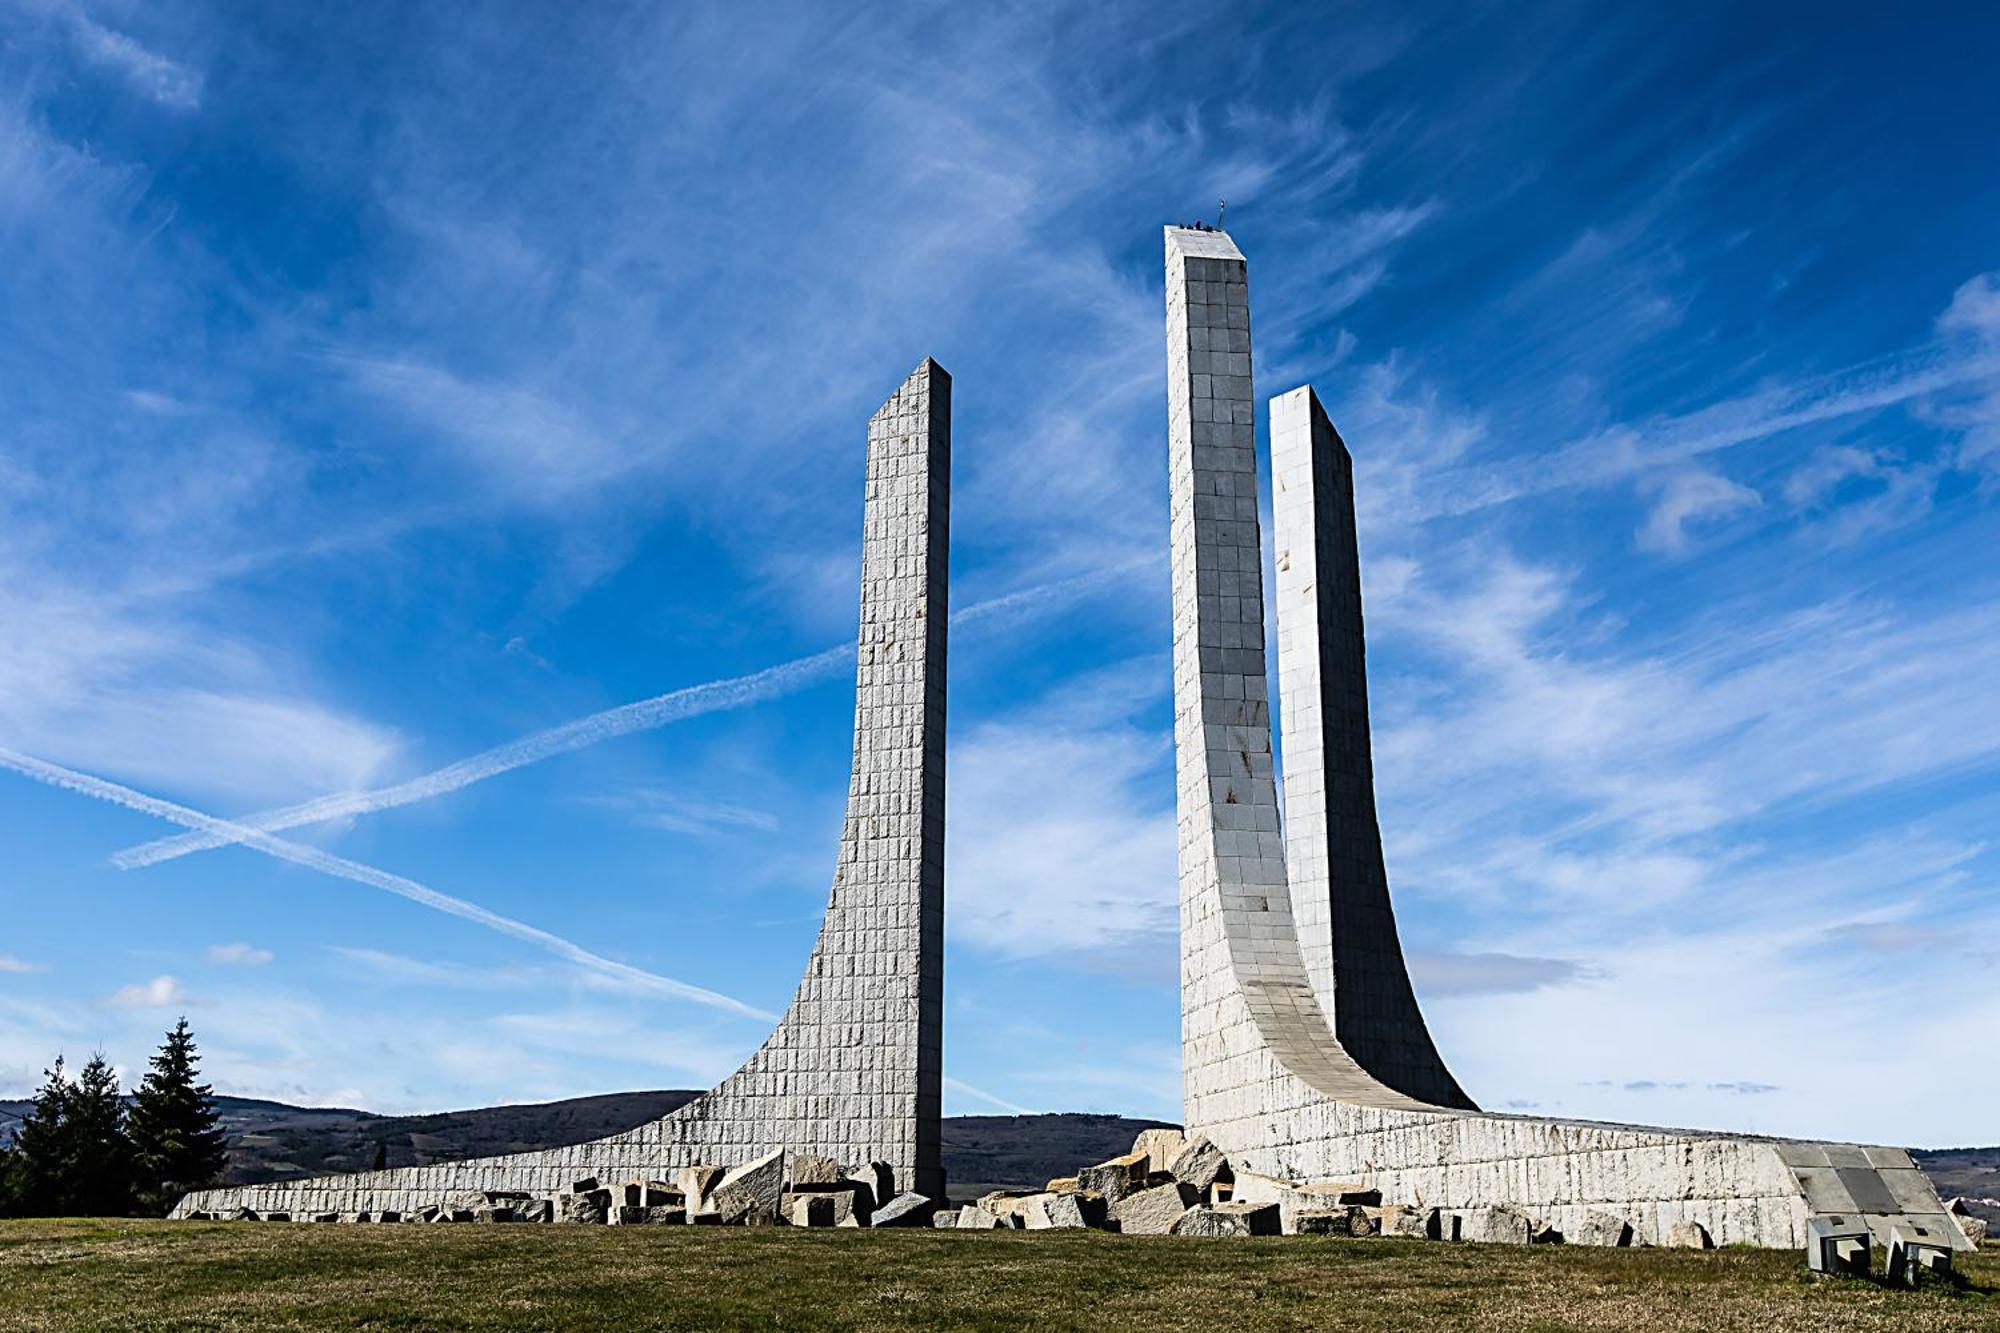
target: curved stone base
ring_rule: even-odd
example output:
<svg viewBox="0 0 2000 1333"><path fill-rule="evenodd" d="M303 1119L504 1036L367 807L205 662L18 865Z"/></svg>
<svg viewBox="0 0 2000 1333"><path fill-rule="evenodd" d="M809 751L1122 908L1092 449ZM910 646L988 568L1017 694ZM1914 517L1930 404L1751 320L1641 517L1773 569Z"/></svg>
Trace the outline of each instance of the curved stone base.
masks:
<svg viewBox="0 0 2000 1333"><path fill-rule="evenodd" d="M1970 1248L1920 1167L1900 1148L1802 1142L1706 1132L1449 1111L1415 1112L1321 1100L1274 1115L1209 1127L1207 1133L1238 1167L1283 1178L1355 1180L1380 1191L1384 1200L1454 1210L1512 1204L1567 1235L1579 1235L1592 1212L1609 1213L1632 1225L1636 1243L1662 1244L1678 1222L1699 1223L1716 1243L1792 1248L1805 1244L1807 1217L1818 1213L1863 1216L1885 1246L1890 1225L1914 1222L1947 1237L1957 1248Z"/></svg>

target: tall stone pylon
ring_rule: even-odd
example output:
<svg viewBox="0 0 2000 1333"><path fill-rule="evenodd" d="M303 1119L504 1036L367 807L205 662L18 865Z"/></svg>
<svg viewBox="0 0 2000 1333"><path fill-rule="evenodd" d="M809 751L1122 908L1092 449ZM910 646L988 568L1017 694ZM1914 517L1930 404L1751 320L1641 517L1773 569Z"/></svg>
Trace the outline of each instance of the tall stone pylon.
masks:
<svg viewBox="0 0 2000 1333"><path fill-rule="evenodd" d="M565 1192L582 1176L606 1181L657 1177L688 1164L738 1166L777 1150L826 1157L852 1168L880 1160L892 1168L897 1188L942 1198L945 1185L940 1153L943 973L946 665L948 608L951 377L927 357L868 422L852 773L839 857L820 934L793 999L774 1031L737 1073L680 1110L630 1131L572 1148L189 1194L174 1213L283 1212L295 1216L419 1211L461 1191Z"/></svg>
<svg viewBox="0 0 2000 1333"><path fill-rule="evenodd" d="M1187 1133L1212 1139L1237 1170L1295 1179L1365 1181L1392 1202L1440 1209L1440 1226L1490 1228L1499 1204L1523 1211L1564 1234L1663 1243L1695 1223L1716 1244L1803 1245L1811 1216L1861 1218L1883 1245L1898 1228L1968 1245L1905 1150L1478 1112L1442 1063L1416 1005L1390 909L1372 788L1351 458L1308 387L1277 398L1272 413L1280 684L1287 801L1280 820L1266 679L1265 624L1246 262L1232 240L1218 230L1169 227L1165 235L1176 760L1181 940L1183 1107Z"/></svg>
<svg viewBox="0 0 2000 1333"><path fill-rule="evenodd" d="M1471 1109L1473 1104L1447 1069L1428 1032L1410 980L1392 909L1375 801L1352 457L1309 385L1270 400L1270 436L1286 857L1289 888L1303 958L1314 989L1342 1048L1383 1084L1429 1103Z"/></svg>

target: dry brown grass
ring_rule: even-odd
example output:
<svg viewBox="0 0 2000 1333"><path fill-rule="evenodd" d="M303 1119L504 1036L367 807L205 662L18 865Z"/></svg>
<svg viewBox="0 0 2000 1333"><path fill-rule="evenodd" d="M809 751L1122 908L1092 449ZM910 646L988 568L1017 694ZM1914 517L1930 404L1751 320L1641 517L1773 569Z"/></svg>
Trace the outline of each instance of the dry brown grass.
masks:
<svg viewBox="0 0 2000 1333"><path fill-rule="evenodd" d="M332 1226L71 1220L0 1223L0 1329L943 1328L1010 1329L1353 1329L1940 1330L2000 1328L2000 1248L1961 1258L1959 1287L1907 1292L1856 1281L1815 1282L1796 1254L1759 1251L1608 1251L1571 1247L1483 1247L1331 1238L1201 1241L1079 1233L829 1232L496 1226Z"/></svg>

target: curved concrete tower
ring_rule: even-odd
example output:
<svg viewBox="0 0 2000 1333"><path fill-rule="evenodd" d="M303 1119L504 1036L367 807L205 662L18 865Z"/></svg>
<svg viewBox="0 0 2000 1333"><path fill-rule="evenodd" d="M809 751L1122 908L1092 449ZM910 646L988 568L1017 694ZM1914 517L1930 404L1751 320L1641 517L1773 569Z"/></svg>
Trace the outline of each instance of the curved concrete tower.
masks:
<svg viewBox="0 0 2000 1333"><path fill-rule="evenodd" d="M940 1157L946 673L951 378L927 358L869 421L852 777L838 864L818 940L792 1002L772 1035L735 1075L671 1115L613 1137L573 1147L454 1163L189 1194L174 1211L224 1214L239 1207L302 1216L395 1210L409 1215L460 1190L563 1192L578 1178L655 1177L686 1164L737 1166L779 1149L825 1156L850 1167L881 1160L893 1168L897 1188L942 1197L944 1186Z"/></svg>
<svg viewBox="0 0 2000 1333"><path fill-rule="evenodd" d="M1396 936L1373 797L1351 458L1309 387L1280 396L1271 406L1280 688L1285 744L1285 820L1280 820L1266 683L1265 625L1246 263L1229 236L1208 228L1167 228L1165 241L1185 1129L1212 1139L1238 1169L1297 1179L1365 1180L1391 1201L1455 1210L1511 1204L1574 1236L1608 1213L1656 1244L1679 1222L1699 1222L1716 1242L1799 1246L1811 1215L1859 1215L1886 1245L1890 1228L1909 1224L1963 1241L1922 1172L1902 1149L1479 1113L1444 1066L1419 1011Z"/></svg>

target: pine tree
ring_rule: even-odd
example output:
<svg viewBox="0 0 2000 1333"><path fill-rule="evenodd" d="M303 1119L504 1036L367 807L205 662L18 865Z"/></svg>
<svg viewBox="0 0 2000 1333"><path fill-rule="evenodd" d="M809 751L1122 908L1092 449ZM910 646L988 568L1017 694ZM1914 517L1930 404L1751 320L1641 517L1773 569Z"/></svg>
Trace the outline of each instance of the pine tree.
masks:
<svg viewBox="0 0 2000 1333"><path fill-rule="evenodd" d="M31 1108L15 1134L13 1165L14 1189L13 1207L19 1216L44 1216L60 1214L73 1191L70 1108L74 1094L59 1055L33 1100Z"/></svg>
<svg viewBox="0 0 2000 1333"><path fill-rule="evenodd" d="M215 1110L211 1087L196 1083L200 1060L186 1019L182 1017L167 1035L134 1099L130 1117L130 1130L137 1166L139 1203L146 1211L164 1215L184 1193L214 1185L226 1163L226 1135Z"/></svg>
<svg viewBox="0 0 2000 1333"><path fill-rule="evenodd" d="M73 1193L64 1210L68 1214L97 1217L127 1216L132 1208L135 1181L132 1145L126 1133L126 1102L115 1072L100 1051L85 1065L71 1097L69 1145L73 1155Z"/></svg>

